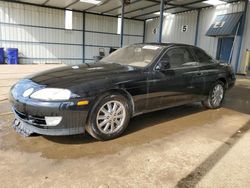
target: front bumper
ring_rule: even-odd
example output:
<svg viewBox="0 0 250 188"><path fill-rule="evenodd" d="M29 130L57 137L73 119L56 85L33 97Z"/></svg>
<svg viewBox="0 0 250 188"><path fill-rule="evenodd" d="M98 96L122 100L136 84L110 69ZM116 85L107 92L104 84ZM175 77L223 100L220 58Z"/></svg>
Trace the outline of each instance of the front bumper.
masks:
<svg viewBox="0 0 250 188"><path fill-rule="evenodd" d="M82 127L74 128L70 128L52 129L38 128L38 127L31 124L29 124L22 120L17 116L16 117L13 123L13 127L16 131L17 132L24 136L30 136L30 135L35 133L43 135L54 136L72 135L84 133L85 131L83 125Z"/></svg>
<svg viewBox="0 0 250 188"><path fill-rule="evenodd" d="M88 106L79 107L76 105L76 101L58 102L49 102L37 101L20 97L21 98L15 98L10 94L10 102L12 103L13 111L15 115L15 120L13 124L14 129L25 136L29 136L33 133L44 135L53 135L57 136L62 135L69 135L80 134L85 132L85 125L89 109ZM62 118L61 122L55 126L46 126L45 116L53 117L54 116L61 116Z"/></svg>

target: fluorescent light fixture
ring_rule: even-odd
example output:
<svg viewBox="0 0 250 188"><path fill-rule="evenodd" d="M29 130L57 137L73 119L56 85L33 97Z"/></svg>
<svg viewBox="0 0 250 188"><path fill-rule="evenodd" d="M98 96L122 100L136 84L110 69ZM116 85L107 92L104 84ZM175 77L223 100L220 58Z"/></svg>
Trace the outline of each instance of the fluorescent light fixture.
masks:
<svg viewBox="0 0 250 188"><path fill-rule="evenodd" d="M80 2L89 3L89 4L93 4L97 5L97 4L101 3L101 0L80 0Z"/></svg>
<svg viewBox="0 0 250 188"><path fill-rule="evenodd" d="M164 12L163 15L166 16L171 15L171 13L168 13ZM160 12L156 12L153 14L157 15L160 15Z"/></svg>
<svg viewBox="0 0 250 188"><path fill-rule="evenodd" d="M215 6L227 3L225 1L215 0L209 0L202 2L208 4Z"/></svg>

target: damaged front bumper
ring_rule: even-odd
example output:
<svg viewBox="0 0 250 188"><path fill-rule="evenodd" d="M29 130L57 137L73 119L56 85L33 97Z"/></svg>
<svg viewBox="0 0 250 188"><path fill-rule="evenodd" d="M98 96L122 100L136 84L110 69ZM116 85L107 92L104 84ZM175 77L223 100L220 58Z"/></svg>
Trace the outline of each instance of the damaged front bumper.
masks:
<svg viewBox="0 0 250 188"><path fill-rule="evenodd" d="M21 97L15 98L10 94L10 102L12 103L13 111L15 115L15 119L13 123L13 127L16 131L24 136L28 136L34 133L45 135L51 135L55 136L70 135L81 134L85 132L85 125L89 108L88 106L79 107L76 105L76 101L58 102L50 102L36 101L29 99L25 99ZM49 118L58 117L62 117L61 121L57 124L52 126L47 124L46 117L51 117Z"/></svg>
<svg viewBox="0 0 250 188"><path fill-rule="evenodd" d="M23 136L27 137L35 133L38 134L51 136L55 136L72 135L84 133L84 127L72 128L53 129L49 129L41 128L35 126L31 124L29 124L24 121L20 119L16 116L12 126L13 126L14 130Z"/></svg>

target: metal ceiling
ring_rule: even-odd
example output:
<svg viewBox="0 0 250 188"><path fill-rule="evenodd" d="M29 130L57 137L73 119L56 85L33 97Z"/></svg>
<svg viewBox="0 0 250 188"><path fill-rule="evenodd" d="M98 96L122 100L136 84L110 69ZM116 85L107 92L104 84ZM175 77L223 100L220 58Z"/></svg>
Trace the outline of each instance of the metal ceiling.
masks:
<svg viewBox="0 0 250 188"><path fill-rule="evenodd" d="M122 5L121 0L102 0L102 3L98 5L89 4L89 3L80 2L80 0L6 0L12 2L29 4L39 6L57 8L64 9L68 9L78 11L82 11L100 14L104 15L119 16L121 13ZM160 11L160 0L130 0L130 3L125 6L124 14L125 18L131 18L135 19L144 20L157 17L160 15L154 14ZM173 14L209 7L213 5L206 4L204 0L165 0L164 11ZM244 1L242 0L220 0L229 3L239 1Z"/></svg>

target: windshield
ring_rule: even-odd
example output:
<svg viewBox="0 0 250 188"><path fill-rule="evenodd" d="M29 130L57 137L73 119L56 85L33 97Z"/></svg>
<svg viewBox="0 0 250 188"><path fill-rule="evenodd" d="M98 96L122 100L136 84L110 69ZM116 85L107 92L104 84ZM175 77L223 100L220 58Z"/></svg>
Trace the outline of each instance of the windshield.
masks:
<svg viewBox="0 0 250 188"><path fill-rule="evenodd" d="M108 63L118 63L120 64L133 66L140 67L145 67L151 63L154 58L158 55L162 48L161 46L153 45L140 44L138 45L132 45L122 48L119 49L108 56L102 59L101 62Z"/></svg>

